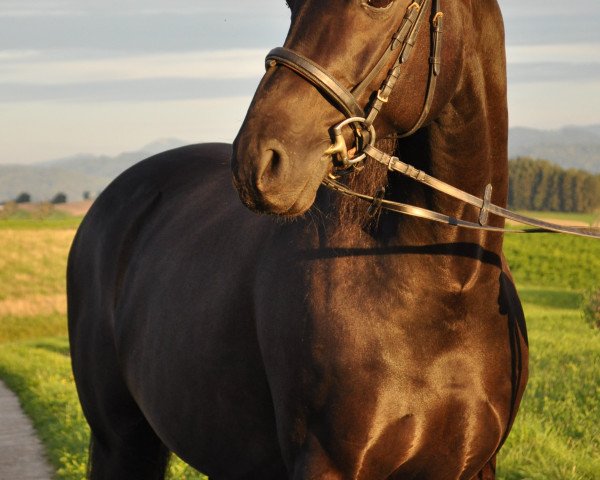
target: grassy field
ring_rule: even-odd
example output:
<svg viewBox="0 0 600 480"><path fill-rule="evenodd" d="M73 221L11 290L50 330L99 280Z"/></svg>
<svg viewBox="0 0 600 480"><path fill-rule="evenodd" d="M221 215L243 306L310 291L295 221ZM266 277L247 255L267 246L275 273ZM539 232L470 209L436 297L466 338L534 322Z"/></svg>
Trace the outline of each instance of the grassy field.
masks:
<svg viewBox="0 0 600 480"><path fill-rule="evenodd" d="M543 479L572 480L600 478L600 332L592 330L580 317L581 292L591 287L600 287L600 241L545 234L537 236L512 236L507 238L505 250L518 284L528 320L531 354L530 381L517 421L499 460L498 478L508 480ZM78 404L71 375L65 319L64 274L67 252L79 220L66 217L49 220L19 219L0 221L0 376L18 395L26 412L32 419L60 479L84 479L88 432ZM177 460L170 465L170 478L187 479L205 478Z"/></svg>
<svg viewBox="0 0 600 480"><path fill-rule="evenodd" d="M555 212L520 211L521 214L531 217L548 220L563 220L573 222L582 222L591 225L600 219L600 215L597 213L577 213Z"/></svg>

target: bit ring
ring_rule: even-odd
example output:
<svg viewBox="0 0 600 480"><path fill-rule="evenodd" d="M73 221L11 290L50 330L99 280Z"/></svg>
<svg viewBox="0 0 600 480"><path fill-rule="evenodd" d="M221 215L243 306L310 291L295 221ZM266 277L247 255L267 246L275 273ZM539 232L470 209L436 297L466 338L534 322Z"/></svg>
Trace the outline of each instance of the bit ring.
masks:
<svg viewBox="0 0 600 480"><path fill-rule="evenodd" d="M369 133L369 145L374 145L376 140L376 133L373 125L367 124L366 119L362 117L351 117L334 126L331 131L333 139L333 143L323 154L329 156L337 155L339 163L345 168L355 165L365 160L367 156L364 152L349 159L348 148L344 138L342 129L346 126L353 124L357 124L366 128ZM360 131L365 129L360 127L354 130L355 137L361 137Z"/></svg>

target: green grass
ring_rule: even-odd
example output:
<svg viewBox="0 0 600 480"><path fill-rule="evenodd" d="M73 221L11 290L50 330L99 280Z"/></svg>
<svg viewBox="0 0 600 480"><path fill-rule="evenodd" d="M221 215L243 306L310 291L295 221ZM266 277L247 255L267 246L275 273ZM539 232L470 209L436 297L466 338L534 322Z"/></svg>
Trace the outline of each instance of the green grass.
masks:
<svg viewBox="0 0 600 480"><path fill-rule="evenodd" d="M600 333L590 329L582 319L579 310L571 307L576 306L580 295L575 292L560 292L535 288L521 288L522 297L531 299L524 303L530 336L530 377L525 395L516 422L506 444L500 454L498 471L499 477L508 480L526 479L589 480L600 478L600 414L598 403L600 396ZM559 299L556 306L548 307L555 299Z"/></svg>
<svg viewBox="0 0 600 480"><path fill-rule="evenodd" d="M36 218L29 214L25 214L17 216L12 216L8 218L0 218L0 230L30 230L49 229L53 230L72 229L76 229L79 225L83 217L71 216L57 212L46 218Z"/></svg>
<svg viewBox="0 0 600 480"><path fill-rule="evenodd" d="M0 300L11 301L26 298L58 295L65 297L65 273L68 251L76 229L43 229L31 228L20 230L10 229L0 230Z"/></svg>
<svg viewBox="0 0 600 480"><path fill-rule="evenodd" d="M50 462L56 469L58 479L85 479L86 466L85 461L89 432L78 403L73 382L66 338L46 339L42 339L30 342L5 344L0 349L0 375L9 387L18 395L24 410L31 419L45 447Z"/></svg>
<svg viewBox="0 0 600 480"><path fill-rule="evenodd" d="M529 384L512 432L499 457L498 478L505 480L590 480L600 478L600 414L598 403L600 396L600 333L591 329L581 317L579 307L584 289L600 285L600 241L546 234L537 236L507 236L505 251L514 273L525 308L529 327L531 355ZM11 228L0 219L0 377L17 393L26 412L32 419L59 479L80 479L84 477L89 432L81 413L71 374L63 296L66 255L78 219L44 221L20 218ZM170 466L169 479L200 479L204 477L177 459Z"/></svg>
<svg viewBox="0 0 600 480"><path fill-rule="evenodd" d="M65 314L54 313L50 315L26 316L4 316L0 317L0 344L43 337L66 337L67 333Z"/></svg>
<svg viewBox="0 0 600 480"><path fill-rule="evenodd" d="M538 235L506 235L505 252L519 288L519 293L524 305L530 336L530 379L517 420L499 459L499 477L508 480L532 479L580 480L600 478L600 410L598 402L600 395L600 332L591 329L582 317L580 308L584 290L600 287L600 241L563 235L542 234ZM551 212L541 218L559 218L592 222L592 217L558 216Z"/></svg>
<svg viewBox="0 0 600 480"><path fill-rule="evenodd" d="M505 236L504 251L518 285L531 285L570 290L583 290L600 285L600 240L557 234L532 234L524 235L514 234Z"/></svg>
<svg viewBox="0 0 600 480"><path fill-rule="evenodd" d="M531 217L542 219L550 219L570 221L579 222L583 222L590 225L600 218L600 214L596 213L577 213L563 212L541 211L519 211L520 214Z"/></svg>

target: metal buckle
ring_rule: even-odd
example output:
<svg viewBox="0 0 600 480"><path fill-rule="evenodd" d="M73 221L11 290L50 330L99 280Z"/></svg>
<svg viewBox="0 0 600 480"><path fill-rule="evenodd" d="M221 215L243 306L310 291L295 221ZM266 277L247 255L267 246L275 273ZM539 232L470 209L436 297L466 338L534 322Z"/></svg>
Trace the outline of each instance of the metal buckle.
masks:
<svg viewBox="0 0 600 480"><path fill-rule="evenodd" d="M485 226L488 224L489 214L489 207L490 207L493 188L491 184L488 184L485 188L484 195L479 217L479 223L481 226Z"/></svg>
<svg viewBox="0 0 600 480"><path fill-rule="evenodd" d="M377 99L383 103L387 103L389 100L389 96L383 97L382 94L382 89L379 89L377 93Z"/></svg>
<svg viewBox="0 0 600 480"><path fill-rule="evenodd" d="M414 1L407 9L408 12L413 11L411 10L416 9L417 13L419 10L420 12L421 6L418 2Z"/></svg>
<svg viewBox="0 0 600 480"><path fill-rule="evenodd" d="M325 156L337 156L337 161L343 169L355 166L367 158L366 153L361 152L349 159L348 147L344 138L342 129L346 126L353 124L359 125L354 129L354 136L358 139L363 139L361 132L367 130L369 134L369 140L368 144L373 146L376 141L376 133L373 125L367 124L366 118L358 117L351 117L334 126L331 131L333 139L333 144L322 154Z"/></svg>
<svg viewBox="0 0 600 480"><path fill-rule="evenodd" d="M367 211L367 215L370 219L374 217L380 212L386 191L385 187L381 187L375 194L369 207Z"/></svg>

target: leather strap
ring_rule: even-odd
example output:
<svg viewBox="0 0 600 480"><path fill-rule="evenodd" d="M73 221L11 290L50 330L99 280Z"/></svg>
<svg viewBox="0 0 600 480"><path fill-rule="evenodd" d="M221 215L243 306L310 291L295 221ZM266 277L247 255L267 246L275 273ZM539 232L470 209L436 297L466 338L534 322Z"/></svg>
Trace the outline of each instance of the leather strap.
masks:
<svg viewBox="0 0 600 480"><path fill-rule="evenodd" d="M339 193L363 200L378 208L398 213L425 219L448 225L470 229L488 231L502 233L533 233L535 230L516 230L499 227L481 226L480 224L463 220L423 208L383 199L379 197L361 194L352 190L333 179L328 177L322 182L325 186Z"/></svg>
<svg viewBox="0 0 600 480"><path fill-rule="evenodd" d="M283 65L295 72L325 93L337 108L348 117L364 117L366 112L359 106L354 96L349 90L344 87L323 68L311 60L291 50L281 47L277 47L270 51L266 58L266 66L269 68L278 65Z"/></svg>
<svg viewBox="0 0 600 480"><path fill-rule="evenodd" d="M437 80L441 70L441 51L443 27L443 14L440 8L440 0L434 0L432 12L432 39L431 54L429 60L430 67L429 70L429 79L427 85L427 89L424 104L419 118L415 124L409 131L395 136L395 138L405 138L411 136L421 128L425 122L431 110L437 85Z"/></svg>
<svg viewBox="0 0 600 480"><path fill-rule="evenodd" d="M343 86L322 67L305 56L283 47L274 48L266 57L266 68L282 65L294 71L322 91L347 118L356 117L366 118L366 127L372 125L383 106L387 102L400 74L400 68L408 59L414 48L420 28L426 15L427 7L432 0L416 0L408 7L398 31L394 34L388 47L376 65L362 81L351 92ZM421 127L428 116L433 99L440 67L441 21L440 0L433 0L432 19L432 52L430 60L430 72L424 108L415 126L401 137L409 136ZM361 95L394 54L398 56L386 79L370 106L368 117L357 101L357 97Z"/></svg>
<svg viewBox="0 0 600 480"><path fill-rule="evenodd" d="M487 214L492 214L519 223L539 228L520 231L520 233L550 232L567 233L585 237L600 238L600 230L589 227L583 227L563 226L521 215L491 203L491 190L488 185L484 198L480 198L450 185L402 161L397 157L388 154L368 144L363 150L368 156L385 165L391 171L397 172L409 177L433 189L480 209L480 223L468 222L417 207L410 206L387 200L380 201L383 208L452 225L481 230L511 233L517 233L517 230L492 227L480 224L487 222ZM339 192L373 202L373 197L357 193L336 182L334 186L330 178L323 183Z"/></svg>
<svg viewBox="0 0 600 480"><path fill-rule="evenodd" d="M416 27L417 23L420 19L420 14L425 6L425 0L420 0L413 4L412 8L407 9L401 24L397 32L393 35L392 40L388 47L376 65L371 71L351 92L357 97L364 92L381 70L389 62L391 55L396 54L401 58L404 51L403 47L412 31ZM399 60L397 59L394 66L398 64Z"/></svg>

